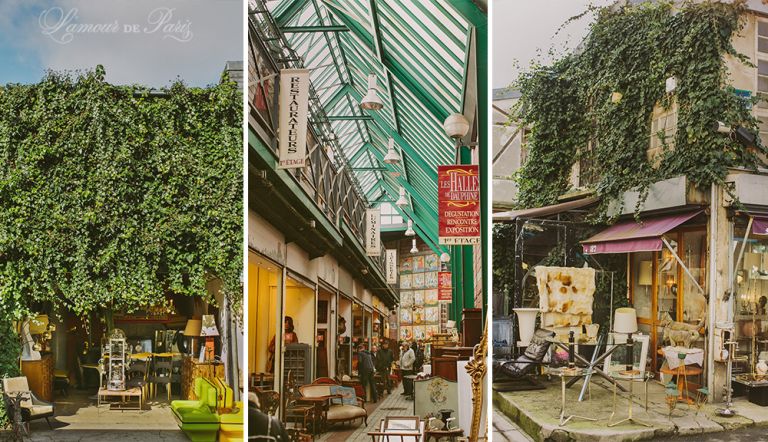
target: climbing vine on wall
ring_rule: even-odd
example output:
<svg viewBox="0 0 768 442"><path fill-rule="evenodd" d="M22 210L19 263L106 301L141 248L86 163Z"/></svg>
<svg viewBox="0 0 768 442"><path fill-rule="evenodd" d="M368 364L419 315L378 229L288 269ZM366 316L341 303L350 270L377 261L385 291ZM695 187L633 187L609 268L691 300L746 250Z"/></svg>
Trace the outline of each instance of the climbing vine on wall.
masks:
<svg viewBox="0 0 768 442"><path fill-rule="evenodd" d="M569 187L573 161L589 154L598 172L594 190L603 198L597 218L604 218L609 204L618 200L623 192L639 188L643 196L651 183L683 174L695 185L704 188L713 183L723 183L729 167L743 167L754 169L763 164L758 155L767 151L759 141L754 149L746 148L715 131L712 126L718 121L756 131L757 123L750 110L757 98L740 98L729 85L725 59L731 56L749 65L748 60L734 49L730 40L742 27L743 1L726 4L717 2L691 3L650 2L637 5L600 9L587 38L577 52L566 56L549 66L535 66L513 85L523 93L515 111L520 123L531 127L528 161L518 174L521 207L531 207L553 204ZM655 160L646 156L651 138L662 134L651 134L651 118L655 104L668 108L674 101L678 106L677 130L674 140L664 140L661 156ZM669 76L678 79L674 93L665 93L665 81ZM621 94L620 101L610 99L615 91Z"/></svg>
<svg viewBox="0 0 768 442"><path fill-rule="evenodd" d="M50 72L39 84L0 86L0 309L7 317L21 318L33 302L47 302L67 308L80 316L99 308L131 311L166 302L168 293L207 297L206 283L215 277L222 280L225 293L240 309L242 258L242 96L236 84L224 76L221 83L204 88L190 88L179 81L158 92L135 86L117 86L106 83L102 66L94 71L74 74Z"/></svg>

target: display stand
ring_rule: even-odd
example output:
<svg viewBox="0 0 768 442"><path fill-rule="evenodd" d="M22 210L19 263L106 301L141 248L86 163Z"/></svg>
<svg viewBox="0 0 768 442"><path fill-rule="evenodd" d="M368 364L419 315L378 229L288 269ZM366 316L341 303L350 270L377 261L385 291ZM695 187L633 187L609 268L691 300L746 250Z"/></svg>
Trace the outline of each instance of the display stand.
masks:
<svg viewBox="0 0 768 442"><path fill-rule="evenodd" d="M108 375L107 390L112 391L124 391L126 386L125 365L126 343L125 338L111 338L109 340L109 346Z"/></svg>

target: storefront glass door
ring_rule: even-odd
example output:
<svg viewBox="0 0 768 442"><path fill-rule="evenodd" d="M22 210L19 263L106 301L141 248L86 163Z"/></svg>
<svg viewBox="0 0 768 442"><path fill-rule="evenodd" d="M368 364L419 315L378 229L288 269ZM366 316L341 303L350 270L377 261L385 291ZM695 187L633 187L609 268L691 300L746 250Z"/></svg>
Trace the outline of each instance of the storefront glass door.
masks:
<svg viewBox="0 0 768 442"><path fill-rule="evenodd" d="M273 389L275 355L279 350L275 344L270 345L272 338L279 332L280 326L278 318L279 293L282 289L282 268L258 254L254 252L249 252L248 297L249 301L248 305L250 321L248 321L250 340L254 344L250 349L248 359L248 368L253 382L257 382L260 388Z"/></svg>

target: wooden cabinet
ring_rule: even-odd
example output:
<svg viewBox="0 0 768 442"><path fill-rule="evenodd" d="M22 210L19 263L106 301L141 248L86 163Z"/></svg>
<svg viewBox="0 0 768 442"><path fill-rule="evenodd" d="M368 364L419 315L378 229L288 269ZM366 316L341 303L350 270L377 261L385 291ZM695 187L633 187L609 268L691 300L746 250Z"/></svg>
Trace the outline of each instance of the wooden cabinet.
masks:
<svg viewBox="0 0 768 442"><path fill-rule="evenodd" d="M463 341L463 347L473 347L480 342L482 335L482 309L463 309L462 331Z"/></svg>
<svg viewBox="0 0 768 442"><path fill-rule="evenodd" d="M217 377L224 378L224 364L220 363L205 362L201 363L198 359L191 357L185 357L183 360L182 369L181 392L182 399L191 400L199 399L194 395L194 379L198 377L206 378L211 380Z"/></svg>
<svg viewBox="0 0 768 442"><path fill-rule="evenodd" d="M47 354L42 356L41 360L31 361L22 361L22 374L27 377L28 385L35 396L44 401L53 402L53 396L54 360L51 354Z"/></svg>

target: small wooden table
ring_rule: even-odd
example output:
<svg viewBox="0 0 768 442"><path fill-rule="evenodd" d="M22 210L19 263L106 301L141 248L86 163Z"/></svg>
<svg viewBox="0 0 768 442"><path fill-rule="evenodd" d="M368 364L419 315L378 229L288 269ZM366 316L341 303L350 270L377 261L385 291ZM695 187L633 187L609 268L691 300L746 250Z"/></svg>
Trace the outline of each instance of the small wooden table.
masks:
<svg viewBox="0 0 768 442"><path fill-rule="evenodd" d="M318 434L325 431L327 426L327 416L326 412L331 398L338 397L334 395L333 396L303 397L297 399L297 402L301 402L311 404L313 405L313 417L312 419L313 423L312 434Z"/></svg>
<svg viewBox="0 0 768 442"><path fill-rule="evenodd" d="M124 390L109 390L103 387L98 390L97 407L101 407L102 399L107 403L106 399L109 397L120 397L120 403L110 403L110 409L131 410L142 410L143 404L142 396L143 398L142 389L137 387ZM134 406L126 406L126 399L130 400L132 398L138 399L138 408Z"/></svg>
<svg viewBox="0 0 768 442"><path fill-rule="evenodd" d="M677 377L677 386L680 393L678 397L678 401L684 402L690 405L694 403L694 400L690 398L688 393L687 378L689 376L698 376L702 374L703 368L691 365L681 365L676 368L663 367L660 371L665 374L676 375Z"/></svg>

